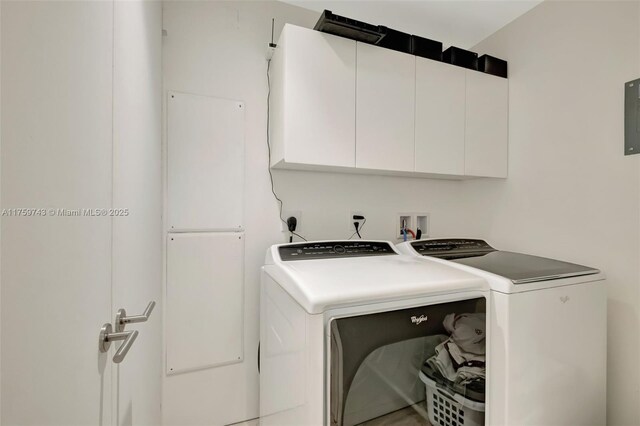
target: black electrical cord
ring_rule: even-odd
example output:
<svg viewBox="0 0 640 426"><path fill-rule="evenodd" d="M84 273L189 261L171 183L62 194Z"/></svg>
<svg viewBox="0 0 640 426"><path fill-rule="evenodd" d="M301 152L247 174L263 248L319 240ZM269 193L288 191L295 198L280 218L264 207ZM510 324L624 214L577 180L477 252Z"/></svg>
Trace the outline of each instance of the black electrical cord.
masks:
<svg viewBox="0 0 640 426"><path fill-rule="evenodd" d="M303 237L299 234L295 232L292 232L292 234L296 236L305 241L309 241Z"/></svg>
<svg viewBox="0 0 640 426"><path fill-rule="evenodd" d="M271 169L271 159L272 153L270 139L270 96L271 92L270 75L269 75L271 59L267 60L267 73L266 71L268 89L267 98L267 139L266 137L268 152L268 171L270 179L271 189L272 194L279 204L279 217L283 224L288 227L287 221L283 219L282 215L283 209L283 202L278 196L275 190L274 186L274 182L273 175ZM296 233L292 231L291 234L297 236L303 240L307 242L307 239Z"/></svg>
<svg viewBox="0 0 640 426"><path fill-rule="evenodd" d="M356 230L349 238L350 241L355 235L358 235L359 238L362 239L360 232L363 229L366 222L366 218L365 217L362 223L362 226L360 226L358 221L354 221L354 226Z"/></svg>

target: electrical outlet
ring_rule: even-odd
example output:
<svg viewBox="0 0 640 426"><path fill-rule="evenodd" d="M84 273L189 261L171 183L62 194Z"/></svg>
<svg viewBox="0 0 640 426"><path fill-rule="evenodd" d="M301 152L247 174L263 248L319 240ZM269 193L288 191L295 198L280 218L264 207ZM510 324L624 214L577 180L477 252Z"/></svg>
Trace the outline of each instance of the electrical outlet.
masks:
<svg viewBox="0 0 640 426"><path fill-rule="evenodd" d="M354 221L353 216L362 216L366 218L366 214L362 211L350 211L346 213L348 213L347 220L347 230L352 233L356 231L355 229L354 222L358 222L359 224L359 229L361 229L365 219L355 220Z"/></svg>
<svg viewBox="0 0 640 426"><path fill-rule="evenodd" d="M282 218L284 222L281 221L281 232L289 232L288 228L285 222L286 222L289 217L295 217L297 221L297 224L295 232L300 233L302 226L302 215L301 211L283 210L282 214Z"/></svg>

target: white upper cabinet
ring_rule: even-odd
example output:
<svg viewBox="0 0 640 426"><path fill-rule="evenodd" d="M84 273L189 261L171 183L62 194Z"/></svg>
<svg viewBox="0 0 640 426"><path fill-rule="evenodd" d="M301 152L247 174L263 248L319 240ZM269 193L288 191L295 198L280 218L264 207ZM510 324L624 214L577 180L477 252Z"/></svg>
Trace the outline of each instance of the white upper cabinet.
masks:
<svg viewBox="0 0 640 426"><path fill-rule="evenodd" d="M453 178L492 177L503 178L507 177L508 145L508 80L491 75L308 29L286 24L271 62L271 106L270 115L272 155L271 167L277 168L372 173L408 176Z"/></svg>
<svg viewBox="0 0 640 426"><path fill-rule="evenodd" d="M465 169L465 84L465 69L418 57L416 61L415 117L415 171L420 172L453 175L464 175Z"/></svg>
<svg viewBox="0 0 640 426"><path fill-rule="evenodd" d="M465 175L469 176L506 178L508 171L508 79L502 78L474 71L466 71L466 110L465 165Z"/></svg>
<svg viewBox="0 0 640 426"><path fill-rule="evenodd" d="M271 118L273 151L271 165L277 167L286 164L355 167L355 120L356 42L351 40L287 24L283 30L271 66L272 85L271 104L273 113Z"/></svg>
<svg viewBox="0 0 640 426"><path fill-rule="evenodd" d="M357 48L356 121L356 168L401 171L414 171L414 145L415 56L358 42Z"/></svg>

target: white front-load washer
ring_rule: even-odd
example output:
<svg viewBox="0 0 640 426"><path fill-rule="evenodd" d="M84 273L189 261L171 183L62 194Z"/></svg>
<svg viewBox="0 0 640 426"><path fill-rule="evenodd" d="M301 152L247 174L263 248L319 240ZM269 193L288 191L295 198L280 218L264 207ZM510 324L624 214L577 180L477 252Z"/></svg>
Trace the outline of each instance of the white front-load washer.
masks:
<svg viewBox="0 0 640 426"><path fill-rule="evenodd" d="M486 313L489 308L487 280L437 261L431 261L400 255L390 242L357 240L311 242L276 245L268 250L261 277L260 376L260 423L264 425L353 425L396 424L429 425L427 418L425 385L419 377L425 359L433 356L435 347L447 337L442 323L449 314L475 315L482 318L482 329L486 329ZM463 410L453 412L448 400L441 413L462 418ZM490 410L479 414L489 422Z"/></svg>
<svg viewBox="0 0 640 426"><path fill-rule="evenodd" d="M402 243L397 246L400 252L453 266L486 279L491 287L490 309L491 357L488 361L492 401L492 424L512 426L567 426L586 425L601 426L606 424L606 299L605 276L596 269L557 260L494 249L482 239L427 239Z"/></svg>

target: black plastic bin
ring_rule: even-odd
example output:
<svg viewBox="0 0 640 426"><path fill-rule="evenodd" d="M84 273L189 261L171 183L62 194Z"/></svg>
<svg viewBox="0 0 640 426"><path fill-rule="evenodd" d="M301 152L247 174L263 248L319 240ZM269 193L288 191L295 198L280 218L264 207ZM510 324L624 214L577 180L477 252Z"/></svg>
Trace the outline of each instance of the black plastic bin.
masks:
<svg viewBox="0 0 640 426"><path fill-rule="evenodd" d="M457 47L451 46L443 52L443 62L449 63L458 66L474 70L478 70L478 55L477 53L462 49Z"/></svg>
<svg viewBox="0 0 640 426"><path fill-rule="evenodd" d="M362 42L373 44L377 44L385 35L382 31L383 27L378 26L333 14L330 10L325 10L322 14L314 27L315 30L347 38Z"/></svg>
<svg viewBox="0 0 640 426"><path fill-rule="evenodd" d="M412 36L410 34L395 30L384 26L380 26L381 31L385 35L375 44L381 47L406 53L411 54L411 40Z"/></svg>
<svg viewBox="0 0 640 426"><path fill-rule="evenodd" d="M437 41L429 39L414 35L411 35L411 53L414 55L438 61L442 61L442 50L443 46L442 42Z"/></svg>
<svg viewBox="0 0 640 426"><path fill-rule="evenodd" d="M482 72L505 78L507 78L508 68L507 61L485 54L478 59L478 70Z"/></svg>

